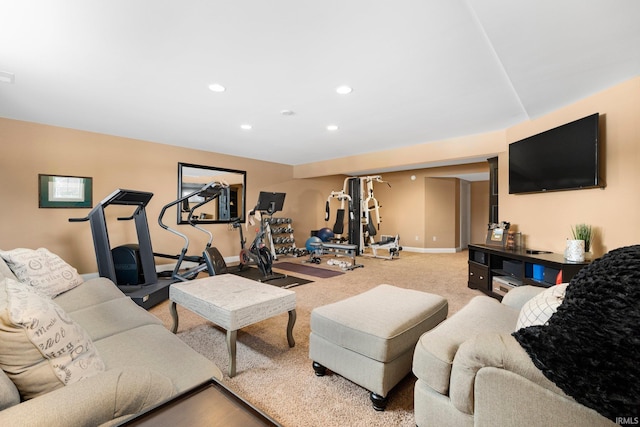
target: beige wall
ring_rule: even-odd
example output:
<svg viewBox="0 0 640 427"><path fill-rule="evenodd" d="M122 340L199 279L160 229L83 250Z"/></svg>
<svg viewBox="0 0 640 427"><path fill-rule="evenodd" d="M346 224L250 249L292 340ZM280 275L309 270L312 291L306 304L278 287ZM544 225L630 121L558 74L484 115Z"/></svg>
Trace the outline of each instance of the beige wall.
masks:
<svg viewBox="0 0 640 427"><path fill-rule="evenodd" d="M96 271L95 257L88 223L69 223L67 218L85 216L89 209L38 209L38 173L93 177L94 204L117 188L152 191L155 195L147 208L154 251L178 254L183 241L157 226L157 216L162 206L176 197L177 162L185 162L247 171L247 204L255 204L259 190L287 192L283 216L293 217L297 243L301 247L311 230L333 225L334 218L324 223L324 205L330 191L341 189L348 164L354 170L391 167L404 162L409 165L489 154L499 153L500 219L510 221L522 232L529 247L562 252L572 225L583 221L594 225L598 233L594 246L595 254L640 241L640 199L636 193L640 182L640 81L639 77L540 118L500 131L384 152L295 167L219 154L0 118L0 202L0 249L46 247L59 254L83 273ZM606 189L583 190L529 195L508 195L508 171L507 143L599 111L605 121L602 134L606 147ZM457 180L439 180L444 189L431 178L445 178L461 173L488 172L486 162L455 167L422 169L381 174L392 186L375 184L375 194L381 203L382 221L380 234L400 234L403 246L422 248L454 248L458 246L458 205L459 185L449 183ZM471 243L482 242L486 232L488 183L473 183L471 187ZM132 223L114 220L121 213L115 208L108 213L111 247L136 240ZM225 225L213 225L214 243L225 257L235 256L239 250L238 236ZM191 254L200 251L206 240L202 234L187 230L192 238ZM428 191L435 188L445 202Z"/></svg>
<svg viewBox="0 0 640 427"><path fill-rule="evenodd" d="M566 238L571 237L571 226L580 223L588 223L595 227L597 234L594 243L594 254L598 255L615 248L640 242L640 198L637 193L640 181L640 78L635 78L548 115L507 129L506 136L509 143L588 115L599 111L602 125L600 137L605 146L606 188L519 195L508 195L508 174L503 172L508 170L508 154L503 152L499 157L499 201L500 219L510 221L523 233L527 245L532 248L563 252Z"/></svg>
<svg viewBox="0 0 640 427"><path fill-rule="evenodd" d="M20 247L46 247L57 253L84 273L97 271L89 223L68 223L68 217L85 217L90 209L38 209L38 178L39 173L92 177L94 205L118 188L149 191L155 194L146 209L154 252L178 254L183 244L182 239L160 228L157 218L162 207L177 197L177 162L183 162L243 170L247 170L247 207L253 207L261 190L286 192L285 208L280 216L293 217L297 240L305 240L311 228L316 228L323 218L324 202L331 189L343 182L341 176L292 181L292 166L283 165L123 138L5 119L0 119L0 174L3 184L0 188L0 198L3 208L0 212L0 249L10 249ZM111 247L137 241L133 221L117 221L116 217L133 212L127 207L111 206L106 211ZM229 230L226 224L205 226L214 233L214 244L225 257L237 256L239 250L239 239L237 231ZM191 237L190 254L200 253L207 241L206 236L187 225L179 225L179 230ZM173 209L164 216L165 224L176 226L176 215ZM158 263L171 262L159 258Z"/></svg>
<svg viewBox="0 0 640 427"><path fill-rule="evenodd" d="M459 214L457 216L459 204L459 180L452 178L425 178L425 210L426 214L425 223L425 246L428 248L456 248L459 244Z"/></svg>
<svg viewBox="0 0 640 427"><path fill-rule="evenodd" d="M92 177L94 205L118 188L153 192L154 196L146 208L154 252L177 255L184 244L182 239L160 228L157 218L162 207L177 197L177 163L182 162L236 169L247 171L247 208L254 206L260 190L286 192L285 209L279 216L293 217L297 245L302 248L310 232L325 226L333 227L336 205L332 205L332 219L324 221L325 203L330 192L342 189L345 176L339 175L300 179L293 179L291 166L123 138L0 118L0 177L5 184L0 187L0 198L4 209L0 210L0 249L47 247L78 268L81 273L95 272L97 268L89 223L68 223L68 217L85 217L91 209L38 209L38 173ZM470 165L385 174L383 178L393 183L391 188L384 184L375 184L375 195L381 203L382 223L379 234L400 234L405 245L420 248L425 247L424 177L455 173L486 171L486 164ZM129 215L133 211L128 207L110 206L106 212L111 247L138 241L132 221L117 221L116 217ZM230 230L226 224L206 225L214 234L214 244L225 257L235 257L239 251L238 231ZM191 239L189 254L200 253L208 237L185 224L177 228ZM173 207L164 217L164 222L171 227L176 225ZM420 236L418 241L405 242L405 236ZM158 264L173 262L159 257ZM413 174L419 176L414 183L409 177ZM443 242L456 240L455 236L451 239L443 237Z"/></svg>

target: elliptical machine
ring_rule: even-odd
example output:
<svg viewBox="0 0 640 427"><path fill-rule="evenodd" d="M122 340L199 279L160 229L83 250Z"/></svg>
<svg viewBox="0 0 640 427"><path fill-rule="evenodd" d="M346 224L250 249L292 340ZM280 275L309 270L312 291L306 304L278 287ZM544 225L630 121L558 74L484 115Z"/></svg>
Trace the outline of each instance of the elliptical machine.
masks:
<svg viewBox="0 0 640 427"><path fill-rule="evenodd" d="M260 192L258 201L254 209L249 212L247 216L247 225L255 225L255 221L259 222L259 228L257 229L255 237L248 248L246 246L246 240L239 219L232 223L232 227L238 229L240 234L241 251L239 257L239 271L250 265L256 265L260 271L263 277L262 282L286 277L286 275L272 272L273 258L271 251L267 245L266 241L266 237L270 230L269 221L270 217L276 212L282 210L286 193L280 193Z"/></svg>
<svg viewBox="0 0 640 427"><path fill-rule="evenodd" d="M194 279L200 272L207 271L210 276L226 273L227 268L223 258L215 247L212 247L213 235L210 231L198 225L195 221L196 217L193 212L203 205L212 201L219 197L222 191L229 186L225 181L214 181L207 184L200 189L177 199L164 206L161 211L158 220L159 224L162 228L171 232L183 238L185 242L183 248L178 256L174 256L162 254L154 254L154 255L178 260L171 274L171 278L181 281L186 281ZM208 241L203 252L202 256L186 256L189 245L189 239L187 235L171 228L162 222L163 217L167 209L180 203L184 212L188 212L188 221L191 226L208 235ZM195 262L197 265L184 271L180 271L183 261L188 261ZM199 196L203 200L197 203L193 207L189 207L188 199Z"/></svg>

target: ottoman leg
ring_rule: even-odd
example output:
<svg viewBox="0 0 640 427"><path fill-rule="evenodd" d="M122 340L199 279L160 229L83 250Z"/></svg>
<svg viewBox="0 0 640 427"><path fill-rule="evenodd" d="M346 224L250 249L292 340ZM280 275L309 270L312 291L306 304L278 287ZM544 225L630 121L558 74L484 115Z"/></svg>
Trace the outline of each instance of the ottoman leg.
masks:
<svg viewBox="0 0 640 427"><path fill-rule="evenodd" d="M324 376L326 373L326 368L322 365L314 361L312 365L316 376Z"/></svg>
<svg viewBox="0 0 640 427"><path fill-rule="evenodd" d="M176 302L172 301L171 300L170 307L170 312L173 322L171 330L174 334L177 332L179 320L178 315L176 304Z"/></svg>
<svg viewBox="0 0 640 427"><path fill-rule="evenodd" d="M373 408L377 411L384 411L386 407L387 403L387 398L373 392L371 392L370 395L370 400L371 400L373 404Z"/></svg>

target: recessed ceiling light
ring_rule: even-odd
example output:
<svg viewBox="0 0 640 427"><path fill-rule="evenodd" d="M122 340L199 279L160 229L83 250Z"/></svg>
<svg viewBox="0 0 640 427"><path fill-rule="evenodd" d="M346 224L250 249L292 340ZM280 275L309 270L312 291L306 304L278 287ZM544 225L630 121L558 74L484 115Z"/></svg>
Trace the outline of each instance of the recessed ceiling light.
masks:
<svg viewBox="0 0 640 427"><path fill-rule="evenodd" d="M338 126L336 125L328 125L327 128L327 130L332 131L336 131L338 130Z"/></svg>
<svg viewBox="0 0 640 427"><path fill-rule="evenodd" d="M248 124L243 124L239 127L241 127L241 129L246 130L250 130L252 129L252 125Z"/></svg>
<svg viewBox="0 0 640 427"><path fill-rule="evenodd" d="M336 88L336 92L339 94L344 95L351 93L353 89L349 86L345 85L343 85Z"/></svg>
<svg viewBox="0 0 640 427"><path fill-rule="evenodd" d="M225 87L220 84L216 83L213 83L208 86L211 91L216 92L223 92L227 89Z"/></svg>

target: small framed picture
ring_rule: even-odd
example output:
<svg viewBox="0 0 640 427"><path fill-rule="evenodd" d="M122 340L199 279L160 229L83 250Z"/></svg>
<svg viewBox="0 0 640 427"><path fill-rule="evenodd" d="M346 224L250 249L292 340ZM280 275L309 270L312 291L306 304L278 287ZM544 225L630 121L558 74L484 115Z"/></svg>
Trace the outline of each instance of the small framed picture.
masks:
<svg viewBox="0 0 640 427"><path fill-rule="evenodd" d="M488 230L486 240L486 244L489 245L500 246L504 247L507 239L508 231L510 223L504 221L500 223L490 223L488 226Z"/></svg>
<svg viewBox="0 0 640 427"><path fill-rule="evenodd" d="M92 178L88 177L64 176L39 174L38 178L39 188L39 208L92 208Z"/></svg>

